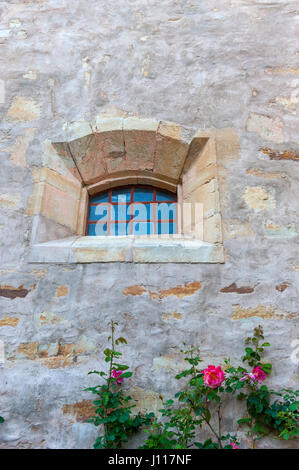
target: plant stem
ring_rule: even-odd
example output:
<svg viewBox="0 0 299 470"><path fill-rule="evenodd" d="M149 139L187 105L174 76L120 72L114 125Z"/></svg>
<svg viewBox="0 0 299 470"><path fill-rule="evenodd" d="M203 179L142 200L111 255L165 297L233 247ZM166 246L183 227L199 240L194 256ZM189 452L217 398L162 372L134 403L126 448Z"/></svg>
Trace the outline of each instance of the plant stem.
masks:
<svg viewBox="0 0 299 470"><path fill-rule="evenodd" d="M194 363L193 362L192 364L193 374L193 378L197 377L196 376L196 371ZM193 352L191 349L191 355L192 363L193 361Z"/></svg>
<svg viewBox="0 0 299 470"><path fill-rule="evenodd" d="M216 437L219 444L219 447L222 448L221 435L220 433L221 429L221 425L219 421L219 436L217 433L206 418L203 414L200 414L201 417L206 424L207 424L211 431L215 436ZM193 409L194 409L194 405L191 399L189 397L189 400L191 404ZM220 406L219 404L219 410L220 408L221 404Z"/></svg>
<svg viewBox="0 0 299 470"><path fill-rule="evenodd" d="M221 403L220 403L217 411L218 417L218 439L219 445L222 450L223 446L222 448L221 436L222 434L221 431L221 418L222 420L221 413Z"/></svg>
<svg viewBox="0 0 299 470"><path fill-rule="evenodd" d="M112 319L111 321L111 333L112 349L110 359L109 372L109 376L107 380L108 386L108 391L110 391L111 379L112 371L112 367L114 348L114 323ZM104 435L106 436L108 433L110 429L109 430L109 425L110 424L106 423L104 425Z"/></svg>
<svg viewBox="0 0 299 470"><path fill-rule="evenodd" d="M112 365L114 354L114 323L112 319L111 321L111 335L112 349L110 359L109 375L108 384L108 390L110 390L111 379L112 369Z"/></svg>
<svg viewBox="0 0 299 470"><path fill-rule="evenodd" d="M219 438L217 433L213 428L207 419L202 415L200 415L206 423L219 442Z"/></svg>
<svg viewBox="0 0 299 470"><path fill-rule="evenodd" d="M251 418L251 448L254 449L255 442L254 437L253 425L253 421Z"/></svg>

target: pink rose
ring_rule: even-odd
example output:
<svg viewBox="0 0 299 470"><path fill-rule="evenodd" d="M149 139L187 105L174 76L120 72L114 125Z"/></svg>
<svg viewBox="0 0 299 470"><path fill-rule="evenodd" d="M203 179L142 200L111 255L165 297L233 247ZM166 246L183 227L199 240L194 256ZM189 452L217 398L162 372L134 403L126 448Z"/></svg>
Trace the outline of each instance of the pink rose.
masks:
<svg viewBox="0 0 299 470"><path fill-rule="evenodd" d="M252 371L257 381L260 382L264 381L266 378L266 374L263 370L261 366L258 366L253 368L253 371Z"/></svg>
<svg viewBox="0 0 299 470"><path fill-rule="evenodd" d="M122 375L122 371L116 371L116 369L113 369L112 372L111 376L112 378L116 378L117 379L114 383L114 385L117 385L121 383L122 381L123 383L124 378L119 377Z"/></svg>
<svg viewBox="0 0 299 470"><path fill-rule="evenodd" d="M220 386L222 386L221 385L225 379L225 375L220 366L215 367L214 365L209 365L208 368L204 369L202 372L204 376L204 383L211 388L216 388Z"/></svg>
<svg viewBox="0 0 299 470"><path fill-rule="evenodd" d="M230 442L230 446L231 445L233 449L238 449L239 448L234 442Z"/></svg>
<svg viewBox="0 0 299 470"><path fill-rule="evenodd" d="M240 380L240 381L244 381L248 379L250 380L250 383L253 383L257 381L255 375L252 373L246 373Z"/></svg>
<svg viewBox="0 0 299 470"><path fill-rule="evenodd" d="M266 374L261 367L262 366L256 366L258 367L253 367L252 373L247 373L239 380L241 381L245 381L243 380L249 379L251 383L257 382L261 382L265 380L266 378Z"/></svg>

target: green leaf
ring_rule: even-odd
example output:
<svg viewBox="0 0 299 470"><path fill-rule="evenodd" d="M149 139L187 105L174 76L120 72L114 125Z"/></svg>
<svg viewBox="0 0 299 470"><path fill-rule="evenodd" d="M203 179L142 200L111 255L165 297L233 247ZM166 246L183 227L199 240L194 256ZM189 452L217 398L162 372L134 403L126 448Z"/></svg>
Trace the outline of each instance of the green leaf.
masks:
<svg viewBox="0 0 299 470"><path fill-rule="evenodd" d="M122 371L129 369L129 366L125 366L127 365L113 363L113 365L115 365L117 370L124 370Z"/></svg>
<svg viewBox="0 0 299 470"><path fill-rule="evenodd" d="M290 408L291 411L296 411L299 407L299 401L296 401L292 403L289 408Z"/></svg>
<svg viewBox="0 0 299 470"><path fill-rule="evenodd" d="M207 409L206 408L205 415L207 422L209 422L211 418L211 414L209 410Z"/></svg>
<svg viewBox="0 0 299 470"><path fill-rule="evenodd" d="M101 376L105 376L107 374L104 372L100 372L95 370L93 371L88 372L88 375L93 374L97 374Z"/></svg>
<svg viewBox="0 0 299 470"><path fill-rule="evenodd" d="M263 363L265 364L261 364L261 367L264 372L268 374L271 372L272 368L272 364L270 363Z"/></svg>
<svg viewBox="0 0 299 470"><path fill-rule="evenodd" d="M253 350L253 349L248 347L246 348L245 349L246 353L250 355L255 352Z"/></svg>
<svg viewBox="0 0 299 470"><path fill-rule="evenodd" d="M3 417L1 415L0 417L0 423L3 423L5 421Z"/></svg>
<svg viewBox="0 0 299 470"><path fill-rule="evenodd" d="M123 413L119 418L119 422L123 423L127 421L128 421L129 417L129 413Z"/></svg>
<svg viewBox="0 0 299 470"><path fill-rule="evenodd" d="M132 376L134 374L131 372L126 372L122 373L120 377L123 378L128 378Z"/></svg>
<svg viewBox="0 0 299 470"><path fill-rule="evenodd" d="M254 432L258 433L265 434L266 432L265 428L263 427L261 423L257 422L256 423L253 429L254 431Z"/></svg>
<svg viewBox="0 0 299 470"><path fill-rule="evenodd" d="M247 397L247 395L242 392L238 394L237 397L238 400L241 400Z"/></svg>
<svg viewBox="0 0 299 470"><path fill-rule="evenodd" d="M250 424L251 420L251 418L243 418L241 419L240 419L236 422L240 425L245 424Z"/></svg>
<svg viewBox="0 0 299 470"><path fill-rule="evenodd" d="M126 338L120 337L116 340L122 344L127 344L127 340L125 339Z"/></svg>
<svg viewBox="0 0 299 470"><path fill-rule="evenodd" d="M103 403L105 407L108 403L109 401L109 394L104 394L103 399Z"/></svg>

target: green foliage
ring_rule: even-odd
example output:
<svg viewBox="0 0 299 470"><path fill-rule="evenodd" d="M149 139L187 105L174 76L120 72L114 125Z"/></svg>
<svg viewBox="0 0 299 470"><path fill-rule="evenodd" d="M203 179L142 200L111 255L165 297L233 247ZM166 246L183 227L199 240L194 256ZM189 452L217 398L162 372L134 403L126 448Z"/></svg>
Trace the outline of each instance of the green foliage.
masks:
<svg viewBox="0 0 299 470"><path fill-rule="evenodd" d="M150 429L146 431L149 435L142 448L172 449L186 448L192 446L192 441L195 437L195 432L196 426L201 426L203 418L195 414L193 405L200 393L198 387L203 384L202 374L197 367L201 360L199 356L199 349L192 346L188 351L182 351L185 355L185 361L187 361L190 367L181 373L175 376L176 379L187 378L189 379L186 387L175 395L176 403L174 407L174 400L169 400L162 404L165 406L160 410L164 422L160 422L156 419Z"/></svg>
<svg viewBox="0 0 299 470"><path fill-rule="evenodd" d="M144 449L171 449L176 448L176 445L178 445L177 439L175 437L175 432L167 429L170 428L161 422L160 423L156 417L152 424L150 429L146 429L145 432L149 434L144 444L139 448Z"/></svg>
<svg viewBox="0 0 299 470"><path fill-rule="evenodd" d="M283 389L277 392L264 385L259 386L258 382L253 384L246 384L248 389L246 393L242 393L241 399L246 399L247 417L238 420L239 425L245 425L249 428L248 435L251 436L252 448L255 442L266 435L285 440L292 439L299 435L299 430L298 426L299 414L297 398L299 394L299 390L295 391ZM258 344L264 339L262 326L260 326L254 329L254 336L246 339L245 343L254 345L254 350L251 348L245 348L246 353L242 358L243 362L248 362L252 367L261 366L265 373L270 374L273 364L261 362L265 347L270 347L269 343ZM279 399L273 400L274 396L279 396Z"/></svg>
<svg viewBox="0 0 299 470"><path fill-rule="evenodd" d="M1 415L0 417L0 423L3 423L5 421L3 417Z"/></svg>
<svg viewBox="0 0 299 470"><path fill-rule="evenodd" d="M219 443L214 442L210 439L209 439L204 442L205 443L200 443L196 442L194 443L197 448L204 449L219 449Z"/></svg>
<svg viewBox="0 0 299 470"><path fill-rule="evenodd" d="M156 418L150 429L146 430L149 435L142 448L184 448L195 446L201 449L233 449L232 443L238 445L237 437L228 434L223 436L221 431L222 417L222 398L227 395L236 395L237 399L246 402L246 415L236 422L241 426L247 426L253 448L256 441L267 435L280 439L290 439L299 436L298 419L299 414L298 405L298 399L299 391L285 390L275 392L262 383L265 377L257 379L252 372L256 369L248 370L240 365L236 367L232 365L228 357L224 361L226 366L225 371L226 375L225 380L221 386L214 388L205 385L202 371L197 367L201 361L199 348L192 346L183 352L189 367L174 377L178 380L185 379L185 386L174 397L176 401L170 400L164 403L164 408L160 411L162 415L161 421ZM252 368L260 367L268 375L271 371L273 365L262 361L265 350L270 344L264 341L263 327L259 326L254 329L253 336L246 339L245 344L245 353L242 357L242 362L247 364ZM209 439L202 443L195 442L196 431L205 425L213 435L215 440ZM218 426L213 424L216 420Z"/></svg>
<svg viewBox="0 0 299 470"><path fill-rule="evenodd" d="M245 340L245 352L242 358L242 365L233 366L229 358L224 359L225 380L221 367L202 370L199 366L202 361L199 348L192 345L182 351L187 368L174 377L181 385L180 389L171 400L164 401L159 418L150 413L145 415L131 413L134 406L131 396L125 394L121 387L121 381L132 376L127 365L120 363L122 354L115 350L115 345L126 344L126 340L122 336L114 340L115 322L111 321L111 334L108 339L111 343L111 347L104 350L105 361L109 366L108 371L91 371L90 374L97 374L104 379L104 384L86 389L96 395L95 406L95 414L89 421L97 426L104 425L104 433L97 438L94 448L121 448L123 443L127 441L129 436L139 431L142 426L147 425L147 437L140 449L184 449L192 447L203 449L237 449L239 444L237 436L229 434L224 435L222 431L223 411L223 401L235 397L244 404L246 410L243 416L235 423L242 427L246 427L251 441L251 447L255 448L255 442L265 436L287 440L296 438L299 434L298 422L299 418L299 391L284 389L277 391L268 388L264 382L272 368L272 364L263 360L266 349L271 345L264 341L264 334L261 325L254 329L253 335ZM203 427L213 437L201 442L196 441L198 432ZM216 381L211 381L211 369L216 375Z"/></svg>
<svg viewBox="0 0 299 470"><path fill-rule="evenodd" d="M213 389L205 385L202 371L197 367L201 361L199 349L192 345L188 350L181 351L185 356L185 360L190 367L175 376L177 380L183 379L188 380L182 390L175 394L176 401L170 399L164 403L164 408L160 410L162 417L161 423L156 418L152 426L147 432L149 435L142 448L151 448L162 449L170 448L175 449L195 446L206 449L217 448L233 448L229 445L225 445L224 441L231 438L231 436L222 436L221 431L221 394L225 389L221 387ZM203 444L194 441L197 429L203 427L201 426L206 425L216 438L217 443L207 440ZM211 425L211 405L217 405L218 425L218 431Z"/></svg>
<svg viewBox="0 0 299 470"><path fill-rule="evenodd" d="M207 439L204 443L200 443L196 442L194 444L197 448L204 449L220 449L219 442L213 442L212 439ZM236 436L233 436L229 434L226 435L221 437L221 441L225 441L229 440L231 442L225 445L224 444L223 449L233 449L232 443L238 445L239 443Z"/></svg>
<svg viewBox="0 0 299 470"><path fill-rule="evenodd" d="M254 333L252 337L248 337L245 341L245 345L249 345L252 347L245 347L245 354L242 358L242 362L248 362L249 366L254 367L261 366L266 373L270 373L272 366L270 363L261 363L261 359L264 353L265 347L269 347L271 343L264 342L260 346L260 342L264 340L263 330L261 325L257 326L259 327L254 328Z"/></svg>
<svg viewBox="0 0 299 470"><path fill-rule="evenodd" d="M298 425L299 417L299 403L298 399L299 395L299 391L294 391L286 389L281 390L285 393L280 394L281 398L279 400L275 400L266 414L271 416L272 424L273 428L277 429L279 433L279 437L285 440L291 439L297 437L299 434L299 429Z"/></svg>
<svg viewBox="0 0 299 470"><path fill-rule="evenodd" d="M118 363L118 360L123 354L115 350L115 345L123 344L127 344L126 338L121 337L114 339L115 328L118 323L111 320L110 326L111 328L111 334L108 339L112 344L112 348L107 348L104 350L105 362L109 363L109 369L108 374L103 371L92 371L88 374L97 374L105 379L105 384L94 386L84 389L98 396L94 402L95 408L95 415L86 422L92 422L96 426L103 425L104 429L104 434L99 436L94 445L95 449L107 448L118 449L126 442L131 435L139 431L143 425L149 425L154 417L153 413L143 415L140 413L133 415L132 410L135 406L131 397L125 394L121 387L121 381L132 376L132 372L127 371L129 367L126 365Z"/></svg>
<svg viewBox="0 0 299 470"><path fill-rule="evenodd" d="M297 437L299 434L298 422L299 418L299 404L298 399L299 391L285 390L278 392L269 389L264 385L248 394L247 399L247 406L248 418L239 420L238 423L248 425L256 435L256 439L260 439L263 435L271 435L274 437L287 440ZM279 396L280 398L273 401L272 396Z"/></svg>

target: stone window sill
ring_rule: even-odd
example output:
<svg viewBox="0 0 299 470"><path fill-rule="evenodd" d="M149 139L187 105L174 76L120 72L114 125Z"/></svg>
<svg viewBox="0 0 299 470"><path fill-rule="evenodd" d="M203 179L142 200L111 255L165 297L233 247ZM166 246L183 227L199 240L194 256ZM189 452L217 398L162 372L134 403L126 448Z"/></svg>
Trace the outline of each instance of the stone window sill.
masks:
<svg viewBox="0 0 299 470"><path fill-rule="evenodd" d="M28 262L32 263L78 263L128 262L139 263L224 263L224 254L222 244L214 244L194 239L181 237L175 235L165 237L161 236L153 237L142 237L128 236L124 237L76 236L32 245L30 250Z"/></svg>

